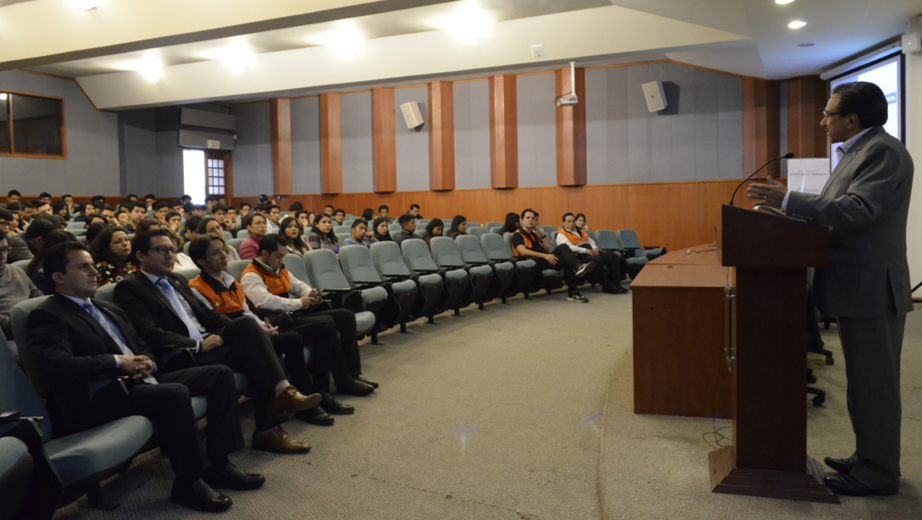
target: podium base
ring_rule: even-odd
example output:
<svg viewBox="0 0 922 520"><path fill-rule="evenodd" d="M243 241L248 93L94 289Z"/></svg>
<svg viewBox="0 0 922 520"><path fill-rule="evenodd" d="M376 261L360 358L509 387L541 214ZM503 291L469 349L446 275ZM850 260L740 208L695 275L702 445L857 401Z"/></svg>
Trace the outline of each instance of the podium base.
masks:
<svg viewBox="0 0 922 520"><path fill-rule="evenodd" d="M752 469L736 467L736 453L734 447L727 447L708 453L712 492L826 503L840 504L838 497L822 483L824 473L815 459L808 457L805 472Z"/></svg>

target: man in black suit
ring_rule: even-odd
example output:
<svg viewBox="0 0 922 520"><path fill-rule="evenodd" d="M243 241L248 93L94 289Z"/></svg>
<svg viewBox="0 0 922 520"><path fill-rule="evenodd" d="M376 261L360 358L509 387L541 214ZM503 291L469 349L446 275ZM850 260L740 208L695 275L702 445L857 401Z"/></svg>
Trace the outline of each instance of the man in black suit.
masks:
<svg viewBox="0 0 922 520"><path fill-rule="evenodd" d="M185 279L172 273L176 251L168 233L162 229L139 233L132 241L140 271L120 281L115 290L115 299L126 312L139 334L155 352L165 353L183 349L192 350L198 365L226 365L248 377L255 414L256 429L252 444L254 449L279 453L304 453L310 450L310 445L293 439L277 423L274 415L288 411L303 411L317 406L322 398L318 394L302 395L287 380L268 336L256 321L244 316L232 320L208 307L193 295Z"/></svg>
<svg viewBox="0 0 922 520"><path fill-rule="evenodd" d="M225 511L232 505L231 499L217 492L213 488L256 489L265 482L261 475L243 473L228 461L228 455L244 447L240 424L233 373L229 368L220 366L197 367L164 374L158 372L147 345L140 339L122 311L117 306L94 299L97 275L92 258L81 243L67 242L53 247L46 256L44 271L49 284L55 288L55 294L29 315L29 349L36 354L39 390L46 397L53 416L74 418L65 424L55 421L55 428L72 433L90 428L132 413L147 416L155 424L162 445L169 450L171 465L176 476L171 495L173 502L201 511ZM207 450L201 443L190 397L199 395L207 397ZM86 384L128 375L126 403L123 394L101 390L89 397Z"/></svg>

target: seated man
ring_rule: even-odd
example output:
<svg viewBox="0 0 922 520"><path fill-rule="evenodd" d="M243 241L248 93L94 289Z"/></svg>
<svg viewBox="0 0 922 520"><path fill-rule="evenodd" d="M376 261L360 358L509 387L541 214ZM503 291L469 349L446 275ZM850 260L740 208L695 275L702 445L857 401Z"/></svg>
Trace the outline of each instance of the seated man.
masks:
<svg viewBox="0 0 922 520"><path fill-rule="evenodd" d="M284 375L270 340L258 323L246 316L232 320L206 306L191 293L186 280L172 273L176 251L168 232L161 229L139 233L132 243L140 271L125 278L116 285L115 297L140 335L155 352L167 353L183 349L192 349L197 365L225 365L247 376L252 396L256 425L252 445L254 449L279 453L303 453L309 451L310 445L292 439L275 421L275 414L289 410L300 411L319 405L320 395L304 396L291 385Z"/></svg>
<svg viewBox="0 0 922 520"><path fill-rule="evenodd" d="M129 202L121 206L128 211L128 221L119 228L129 234L134 234L138 225L146 216L147 208L143 202Z"/></svg>
<svg viewBox="0 0 922 520"><path fill-rule="evenodd" d="M408 212L406 213L411 215L416 219L423 219L424 217L418 213L420 213L420 207L418 204L414 203L412 204L411 204Z"/></svg>
<svg viewBox="0 0 922 520"><path fill-rule="evenodd" d="M167 225L166 215L170 211L170 207L168 203L162 201L158 201L153 203L152 210L153 217L157 219L162 225Z"/></svg>
<svg viewBox="0 0 922 520"><path fill-rule="evenodd" d="M93 215L97 213L97 208L91 203L88 202L81 205L82 210L73 218L72 222L88 222Z"/></svg>
<svg viewBox="0 0 922 520"><path fill-rule="evenodd" d="M364 245L365 247L370 249L371 247L376 241L374 234L368 231L366 222L361 219L356 219L351 226L351 236L344 241L343 246L356 245Z"/></svg>
<svg viewBox="0 0 922 520"><path fill-rule="evenodd" d="M334 212L335 207L331 205L327 205L324 209L323 213L331 217L332 219Z"/></svg>
<svg viewBox="0 0 922 520"><path fill-rule="evenodd" d="M568 289L568 301L585 303L590 301L578 292L578 278L582 278L594 269L594 263L581 263L574 252L565 245L558 245L552 250L546 247L544 239L534 230L537 228L536 213L533 209L525 209L521 214L521 226L512 236L511 240L514 252L516 257L532 257L537 263L539 272L548 269L562 270Z"/></svg>
<svg viewBox="0 0 922 520"><path fill-rule="evenodd" d="M333 214L333 220L335 226L342 226L344 221L346 212L342 209L336 209Z"/></svg>
<svg viewBox="0 0 922 520"><path fill-rule="evenodd" d="M244 240L240 245L238 252L240 256L241 260L252 260L258 256L259 244L262 239L267 233L267 219L261 214L256 212L252 212L243 223L249 233L249 237Z"/></svg>
<svg viewBox="0 0 922 520"><path fill-rule="evenodd" d="M268 320L263 321L250 310L241 286L233 277L226 272L228 260L223 239L213 236L203 236L193 241L190 246L189 253L192 259L202 270L201 274L189 283L195 294L201 301L216 311L233 319L243 316L247 316L257 321L269 335L277 355L284 355L286 368L293 386L303 393L329 392L329 377L330 355L329 349L320 344L312 344L311 366L316 376L312 382L311 374L305 363L302 337L295 331L278 332L278 327L271 326ZM318 406L309 410L296 412L295 416L312 424L325 425L332 425L335 419Z"/></svg>
<svg viewBox="0 0 922 520"><path fill-rule="evenodd" d="M43 296L42 292L36 287L24 269L9 265L7 261L9 250L9 242L7 233L0 228L0 328L7 339L13 340L10 314L13 307L21 301L36 297Z"/></svg>
<svg viewBox="0 0 922 520"><path fill-rule="evenodd" d="M386 205L380 205L378 209L379 213L379 217L387 219L387 224L393 223L395 219L389 216L389 207Z"/></svg>
<svg viewBox="0 0 922 520"><path fill-rule="evenodd" d="M267 218L268 218L266 234L276 234L279 232L280 216L280 207L275 204L268 204L265 208Z"/></svg>
<svg viewBox="0 0 922 520"><path fill-rule="evenodd" d="M556 239L557 246L565 245L577 255L577 259L581 262L595 262L595 271L604 292L611 294L623 294L629 292L621 285L622 275L621 265L622 259L620 253L599 250L594 242L585 231L577 227L574 215L568 211L563 217L563 225L559 229ZM589 248L580 247L576 244L589 244Z"/></svg>
<svg viewBox="0 0 922 520"><path fill-rule="evenodd" d="M4 209L0 209L0 228L7 236L8 241L6 262L10 263L22 260L31 260L34 256L23 236L16 234L10 234L11 227L14 223L14 217L12 213Z"/></svg>
<svg viewBox="0 0 922 520"><path fill-rule="evenodd" d="M291 318L290 329L299 332L306 342L330 347L332 361L330 367L338 392L360 396L370 394L378 385L364 378L361 371L361 360L358 348L355 314L346 309L322 310L314 308L321 300L320 293L299 279L290 276L284 265L287 248L286 243L278 236L266 235L260 244L260 256L244 270L241 279L244 293L257 312L281 314L288 313ZM319 390L323 398L321 405L326 412L333 414L350 414L354 411L352 407L336 402L330 393L329 378L315 379L315 384L327 386ZM322 377L315 372L315 378Z"/></svg>
<svg viewBox="0 0 922 520"><path fill-rule="evenodd" d="M402 242L409 239L421 239L414 234L417 226L416 222L417 218L409 213L405 213L398 218L398 223L402 229L395 240L398 245L402 245Z"/></svg>
<svg viewBox="0 0 922 520"><path fill-rule="evenodd" d="M152 359L153 355L118 306L94 299L97 275L92 257L81 243L67 242L52 247L44 257L44 275L56 293L29 315L29 348L39 359L38 387L45 388L50 411L65 412L76 420L63 426L59 420L54 431L73 433L100 425L129 414L138 414L150 418L156 426L162 446L168 449L175 478L170 495L173 502L201 511L225 511L232 505L231 499L213 490L223 488L241 490L260 488L265 481L261 475L243 473L229 461L228 455L244 447L232 370L224 366L202 366L162 374ZM87 395L87 383L128 375L126 404L116 394L100 390L91 397ZM196 418L190 400L194 396L205 396L207 400L207 449L201 442Z"/></svg>

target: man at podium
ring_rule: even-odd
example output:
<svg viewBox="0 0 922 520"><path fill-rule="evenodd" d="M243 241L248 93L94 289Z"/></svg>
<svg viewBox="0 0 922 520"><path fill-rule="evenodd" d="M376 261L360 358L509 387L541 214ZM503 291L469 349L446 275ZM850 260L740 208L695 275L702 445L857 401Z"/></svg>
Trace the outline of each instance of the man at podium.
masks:
<svg viewBox="0 0 922 520"><path fill-rule="evenodd" d="M823 314L836 317L846 366L849 412L856 438L856 451L848 458L826 457L826 465L839 472L823 480L835 493L858 496L878 494L889 495L898 493L901 413L900 392L900 358L906 314L913 309L907 258L906 231L913 175L912 159L903 144L882 129L888 118L888 103L881 89L872 83L856 82L837 86L826 106L820 125L825 129L839 157L839 163L819 195L791 191L772 178L769 184L754 184L748 188L748 197L763 205L784 208L789 216L831 227L828 268L816 270L813 289L818 308Z"/></svg>

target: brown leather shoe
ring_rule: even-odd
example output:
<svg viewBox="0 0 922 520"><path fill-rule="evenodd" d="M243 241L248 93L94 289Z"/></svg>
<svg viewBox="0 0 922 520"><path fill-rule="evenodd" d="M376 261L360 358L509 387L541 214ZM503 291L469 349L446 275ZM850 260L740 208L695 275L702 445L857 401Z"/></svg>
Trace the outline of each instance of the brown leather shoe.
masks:
<svg viewBox="0 0 922 520"><path fill-rule="evenodd" d="M276 397L274 407L274 413L278 414L287 411L301 411L310 409L319 405L322 397L318 394L311 394L307 396L303 395L290 384L283 392Z"/></svg>
<svg viewBox="0 0 922 520"><path fill-rule="evenodd" d="M297 454L310 452L311 446L308 444L297 440L291 437L280 425L271 430L264 432L254 432L252 442L252 448L256 450L282 454Z"/></svg>

